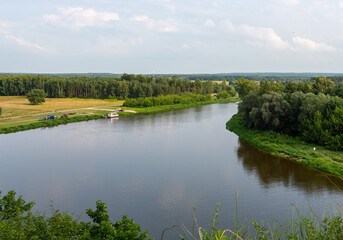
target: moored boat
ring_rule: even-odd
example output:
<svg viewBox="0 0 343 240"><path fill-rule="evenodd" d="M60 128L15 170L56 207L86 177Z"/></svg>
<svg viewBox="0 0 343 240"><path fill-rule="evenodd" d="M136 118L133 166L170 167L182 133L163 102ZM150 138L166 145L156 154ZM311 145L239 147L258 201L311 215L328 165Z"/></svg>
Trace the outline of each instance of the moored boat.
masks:
<svg viewBox="0 0 343 240"><path fill-rule="evenodd" d="M108 114L107 117L108 118L118 118L119 116L116 112L112 112Z"/></svg>

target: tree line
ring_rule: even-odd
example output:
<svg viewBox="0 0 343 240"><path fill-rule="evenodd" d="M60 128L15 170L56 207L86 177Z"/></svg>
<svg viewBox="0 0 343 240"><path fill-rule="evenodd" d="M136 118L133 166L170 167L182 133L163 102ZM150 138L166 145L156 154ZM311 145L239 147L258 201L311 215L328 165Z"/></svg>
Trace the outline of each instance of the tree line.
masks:
<svg viewBox="0 0 343 240"><path fill-rule="evenodd" d="M140 98L135 99L133 98L126 99L124 105L122 106L129 107L145 107L160 106L165 105L182 104L186 104L198 102L213 101L211 94L203 95L191 93L185 93L187 94L177 95L171 95L154 97Z"/></svg>
<svg viewBox="0 0 343 240"><path fill-rule="evenodd" d="M0 76L0 96L17 96L26 95L31 89L42 89L46 93L48 98L76 97L85 98L98 98L103 99L107 98L120 99L153 97L157 96L184 93L192 93L205 95L215 92L219 92L223 90L229 90L233 88L226 85L226 82L218 83L207 81L205 82L198 79L194 81L189 81L174 77L172 78L155 78L152 76L124 74L120 77L91 77L87 76L65 77L55 77L39 75L10 75Z"/></svg>
<svg viewBox="0 0 343 240"><path fill-rule="evenodd" d="M289 94L297 92L310 93L318 94L321 93L326 94L332 96L337 96L343 98L343 83L339 79L341 78L335 78L333 79L320 76L310 81L302 81L298 82L290 81L283 82L279 81L251 81L243 78L239 78L235 83L237 91L241 97L243 97L250 93L255 93L261 95L268 93L275 92L280 93L284 92Z"/></svg>
<svg viewBox="0 0 343 240"><path fill-rule="evenodd" d="M297 83L290 88L287 84L283 86L278 83L263 83L256 87L255 83L242 81L247 89L240 89L244 96L242 101L239 105L239 112L243 114L244 125L249 128L254 128L262 130L270 130L293 136L298 136L305 141L325 146L333 150L343 150L343 100L339 90L341 87L336 85L329 79L318 77L314 83Z"/></svg>

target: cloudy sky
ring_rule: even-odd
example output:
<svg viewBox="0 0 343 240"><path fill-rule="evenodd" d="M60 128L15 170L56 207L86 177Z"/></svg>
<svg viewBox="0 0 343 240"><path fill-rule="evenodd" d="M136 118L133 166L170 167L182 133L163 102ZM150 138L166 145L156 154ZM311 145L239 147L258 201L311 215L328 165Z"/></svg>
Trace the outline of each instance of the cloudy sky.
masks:
<svg viewBox="0 0 343 240"><path fill-rule="evenodd" d="M73 72L148 73L211 73L236 72L343 72L343 0L337 0L186 0L30 0L0 1L0 72L25 72L48 73Z"/></svg>

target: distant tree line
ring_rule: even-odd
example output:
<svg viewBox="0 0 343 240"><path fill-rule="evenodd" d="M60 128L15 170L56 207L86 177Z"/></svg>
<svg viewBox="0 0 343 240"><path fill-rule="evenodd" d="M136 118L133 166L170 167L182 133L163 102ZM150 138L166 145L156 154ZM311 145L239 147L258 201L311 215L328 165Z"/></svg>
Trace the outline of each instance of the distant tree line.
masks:
<svg viewBox="0 0 343 240"><path fill-rule="evenodd" d="M326 94L333 96L337 96L343 98L343 83L336 81L334 81L329 78L320 76L310 81L295 82L291 81L284 82L278 81L262 81L258 82L256 81L252 81L242 78L238 79L235 83L236 89L240 96L243 97L250 93L254 93L260 95L267 93L275 92L282 93L282 92L290 94L295 92L312 93L317 94L321 93Z"/></svg>
<svg viewBox="0 0 343 240"><path fill-rule="evenodd" d="M218 83L209 81L203 82L198 79L194 81L188 81L178 78L155 78L151 76L124 74L120 77L91 77L85 76L69 77L55 77L39 75L10 75L0 76L0 96L17 96L26 95L31 89L42 89L46 93L48 98L74 97L87 98L99 98L103 99L108 98L124 99L129 98L140 98L157 96L183 93L208 94L225 90L232 90L232 87L227 86L226 82Z"/></svg>
<svg viewBox="0 0 343 240"><path fill-rule="evenodd" d="M239 105L239 112L243 114L243 119L246 127L264 130L271 130L293 136L299 136L305 141L325 146L333 150L343 150L343 101L341 91L337 91L342 87L336 85L330 80L319 76L314 83L301 83L287 86L282 86L278 83L264 83L259 86L252 82L249 83L242 80L241 84L244 83L245 88L251 90L242 92L244 96L242 101Z"/></svg>

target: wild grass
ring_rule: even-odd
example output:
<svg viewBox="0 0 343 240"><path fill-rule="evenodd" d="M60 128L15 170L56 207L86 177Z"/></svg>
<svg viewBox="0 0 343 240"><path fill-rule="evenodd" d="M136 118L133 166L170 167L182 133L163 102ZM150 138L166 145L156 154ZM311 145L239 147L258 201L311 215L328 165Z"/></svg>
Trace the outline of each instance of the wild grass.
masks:
<svg viewBox="0 0 343 240"><path fill-rule="evenodd" d="M192 229L188 229L184 224L174 226L164 229L161 235L161 240L164 240L169 230L178 234L179 239L186 240L227 240L231 239L238 240L251 240L255 239L262 240L276 240L285 239L300 240L304 239L308 240L312 239L321 240L326 240L330 239L335 240L343 239L343 221L341 211L341 207L337 206L338 211L334 214L332 214L327 210L320 216L314 213L310 205L309 208L309 216L300 215L298 210L295 206L295 214L291 219L283 222L279 222L273 219L270 221L265 223L257 221L253 219L249 222L239 223L237 219L237 206L234 218L234 223L232 227L224 228L218 228L217 218L219 214L219 210L222 204L218 204L208 228L199 227L194 209L193 214L194 217Z"/></svg>
<svg viewBox="0 0 343 240"><path fill-rule="evenodd" d="M324 172L338 176L343 177L343 153L339 151L333 151L329 150L324 147L307 143L298 138L280 134L272 131L262 131L254 129L248 129L244 127L242 116L241 114L236 114L226 123L227 129L237 134L241 138L258 148L274 155L276 155L295 161L299 163Z"/></svg>

